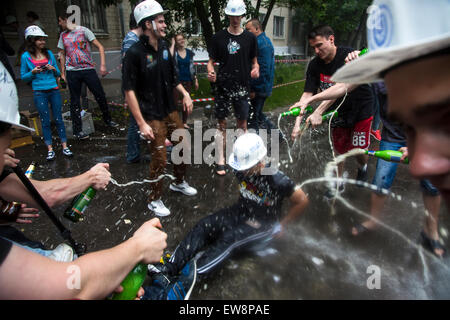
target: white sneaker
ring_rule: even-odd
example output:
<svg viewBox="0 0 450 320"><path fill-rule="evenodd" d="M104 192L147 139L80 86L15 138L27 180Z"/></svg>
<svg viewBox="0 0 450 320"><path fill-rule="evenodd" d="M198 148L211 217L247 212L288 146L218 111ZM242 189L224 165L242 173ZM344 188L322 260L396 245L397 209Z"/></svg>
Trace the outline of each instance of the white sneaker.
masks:
<svg viewBox="0 0 450 320"><path fill-rule="evenodd" d="M158 216L166 216L170 215L170 210L166 207L162 201L163 200L155 200L157 201L153 201L148 204L148 208L152 211Z"/></svg>
<svg viewBox="0 0 450 320"><path fill-rule="evenodd" d="M172 191L177 191L189 196L193 196L197 194L197 190L189 185L186 181L184 181L178 185L171 183L169 187Z"/></svg>
<svg viewBox="0 0 450 320"><path fill-rule="evenodd" d="M48 257L49 258L56 261L61 262L69 262L73 261L74 257L74 253L73 248L63 242L56 247Z"/></svg>

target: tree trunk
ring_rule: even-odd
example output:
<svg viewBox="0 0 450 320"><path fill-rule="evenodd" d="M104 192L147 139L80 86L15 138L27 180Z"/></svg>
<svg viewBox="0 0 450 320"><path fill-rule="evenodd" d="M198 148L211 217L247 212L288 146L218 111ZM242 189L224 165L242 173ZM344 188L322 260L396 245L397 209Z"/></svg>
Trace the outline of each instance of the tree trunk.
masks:
<svg viewBox="0 0 450 320"><path fill-rule="evenodd" d="M211 14L214 27L214 32L217 32L221 30L222 28L222 24L220 14L220 9L219 4L217 0L209 0L210 8L210 14Z"/></svg>
<svg viewBox="0 0 450 320"><path fill-rule="evenodd" d="M261 4L261 0L258 0L255 8L255 12L254 15L256 15L251 18L259 19L259 12Z"/></svg>
<svg viewBox="0 0 450 320"><path fill-rule="evenodd" d="M266 14L263 23L262 21L262 26L264 32L265 30L270 16L276 1L274 0L270 0L269 6L268 6Z"/></svg>
<svg viewBox="0 0 450 320"><path fill-rule="evenodd" d="M194 0L194 4L196 9L197 15L198 18L201 24L205 41L206 46L209 47L209 44L211 39L213 35L213 32L212 27L208 19L208 15L202 0Z"/></svg>

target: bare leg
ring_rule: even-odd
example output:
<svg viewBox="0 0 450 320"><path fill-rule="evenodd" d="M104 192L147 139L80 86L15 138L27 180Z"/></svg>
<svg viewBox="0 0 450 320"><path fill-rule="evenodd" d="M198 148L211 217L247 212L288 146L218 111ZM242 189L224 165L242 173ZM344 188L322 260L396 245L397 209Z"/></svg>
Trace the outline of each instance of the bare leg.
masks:
<svg viewBox="0 0 450 320"><path fill-rule="evenodd" d="M382 212L387 196L378 194L376 193L372 193L371 196L371 207L370 211L371 217L376 218L374 219L380 220ZM370 230L375 228L377 224L374 220L370 219L366 221L361 224L365 227L365 228ZM352 229L352 235L356 236L360 233L358 231L354 226Z"/></svg>
<svg viewBox="0 0 450 320"><path fill-rule="evenodd" d="M219 146L218 147L218 160L217 164L220 165L225 165L225 158L224 153L225 155L226 137L226 130L227 124L226 119L221 119L223 120L218 120L218 129L217 131L216 140ZM218 175L225 175L227 171L223 170L220 170L216 171Z"/></svg>
<svg viewBox="0 0 450 320"><path fill-rule="evenodd" d="M424 205L428 213L425 219L424 227L424 231L426 235L430 238L434 240L439 240L438 225L438 219L441 201L441 196L431 196L424 193L423 196ZM437 247L434 251L436 255L441 256L444 254L444 250Z"/></svg>

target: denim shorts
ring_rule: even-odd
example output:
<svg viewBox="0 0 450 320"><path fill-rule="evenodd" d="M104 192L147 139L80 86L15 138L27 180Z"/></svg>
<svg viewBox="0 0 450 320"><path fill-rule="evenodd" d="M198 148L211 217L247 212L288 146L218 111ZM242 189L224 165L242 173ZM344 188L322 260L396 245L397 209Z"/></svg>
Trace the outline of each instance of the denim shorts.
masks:
<svg viewBox="0 0 450 320"><path fill-rule="evenodd" d="M378 158L375 175L373 179L372 184L377 186L377 191L374 191L378 194L384 194L387 192L382 190L383 189L389 190L391 187L396 174L397 167L399 164L395 162L389 162ZM420 182L421 189L423 193L429 196L437 196L441 193L433 186L429 180L423 179ZM406 147L406 143L399 143L389 142L382 140L379 146L379 150L397 150L402 147Z"/></svg>

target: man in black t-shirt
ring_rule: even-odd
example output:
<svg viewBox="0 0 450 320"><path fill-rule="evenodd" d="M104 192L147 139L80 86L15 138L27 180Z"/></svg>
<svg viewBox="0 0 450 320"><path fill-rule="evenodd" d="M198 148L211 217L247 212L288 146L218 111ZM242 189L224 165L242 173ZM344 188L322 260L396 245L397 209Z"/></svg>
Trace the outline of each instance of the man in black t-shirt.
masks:
<svg viewBox="0 0 450 320"><path fill-rule="evenodd" d="M256 133L246 133L238 138L235 143L228 163L234 169L239 182L240 198L234 205L220 210L200 220L176 248L169 261L156 265L156 269L164 274L171 276L177 275L183 267L201 251L205 251L197 261L197 274L204 274L208 273L220 264L235 251L251 248L255 245L272 239L276 234L280 235L283 230L302 213L308 204L307 195L300 189L296 189L293 181L282 172L278 171L270 175L266 175L264 161L267 151L261 138ZM281 209L282 203L287 197L290 201L290 207L286 216L281 219Z"/></svg>
<svg viewBox="0 0 450 320"><path fill-rule="evenodd" d="M322 124L322 113L328 109L335 109L339 106L337 119L333 121L332 137L334 150L339 154L343 154L355 148L367 149L370 143L370 132L373 115L373 94L368 85L360 85L345 97L338 100L329 100L321 103L307 120L313 127ZM336 84L330 80L334 72L345 64L345 58L353 49L345 47L336 47L334 40L334 32L330 26L322 25L314 28L308 35L310 46L315 49L316 56L310 63L307 70L304 91L299 101L292 107L301 107L302 114L307 105L305 101L312 96ZM356 156L359 164L357 179L365 181L367 177L367 155ZM297 118L292 134L293 139L299 134L302 115ZM342 176L344 165L342 161L338 166L338 175ZM337 190L330 190L326 193L326 197L332 197ZM339 191L343 191L343 183L339 187Z"/></svg>
<svg viewBox="0 0 450 320"><path fill-rule="evenodd" d="M229 25L227 29L217 32L212 38L208 49L209 59L207 66L208 76L208 80L215 84L215 115L218 120L218 134L216 138L219 144L217 168L217 174L221 175L225 175L225 154L224 156L225 142L226 118L229 113L229 109L233 106L237 122L237 128L247 131L247 121L249 109L249 95L250 89L249 85L250 77L255 79L259 77L259 66L257 60L257 40L255 35L241 27L241 21L242 17L246 12L245 3L241 0L229 0L225 9L225 13L228 17L229 21ZM214 63L219 62L219 68L217 76L214 70Z"/></svg>
<svg viewBox="0 0 450 320"><path fill-rule="evenodd" d="M175 129L183 135L173 144L178 144L183 140L183 136L186 131L176 109L173 99L173 89L176 88L183 96L183 109L189 113L192 111L192 101L189 94L178 80L174 61L170 53L168 44L163 39L166 34L166 26L164 16L165 11L156 1L143 1L134 9L135 20L144 32L139 41L129 48L123 60L123 87L128 105L139 127L141 135L146 139L152 141L149 145L152 160L150 166L150 180L157 180L150 185L150 191L148 208L159 216L166 216L170 214L170 210L165 206L161 199L163 192L163 182L161 178L165 172L166 160L167 156L165 142L166 138L170 139ZM174 174L177 180L170 185L170 189L191 196L196 194L197 190L189 186L185 180L186 164L182 162L174 165ZM185 143L189 142L184 138Z"/></svg>

